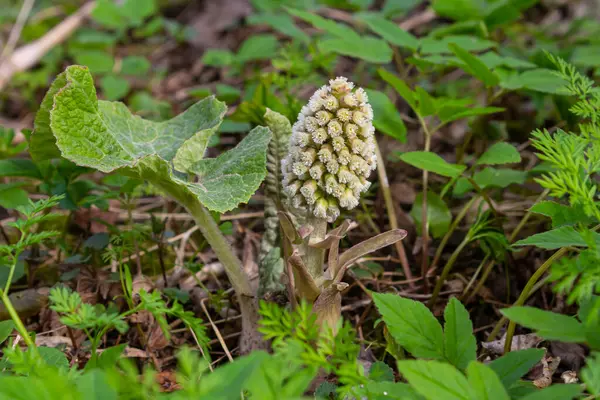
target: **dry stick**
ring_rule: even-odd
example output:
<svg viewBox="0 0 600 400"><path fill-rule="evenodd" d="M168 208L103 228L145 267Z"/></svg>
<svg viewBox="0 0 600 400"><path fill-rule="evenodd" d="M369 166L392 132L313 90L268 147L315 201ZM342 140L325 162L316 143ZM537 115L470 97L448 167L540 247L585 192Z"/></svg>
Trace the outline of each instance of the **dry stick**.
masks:
<svg viewBox="0 0 600 400"><path fill-rule="evenodd" d="M32 8L36 0L25 0L23 3L17 18L16 22L11 31L5 47L4 48L0 56L0 63L2 63L6 58L10 56L16 45L19 39L22 30L28 18Z"/></svg>
<svg viewBox="0 0 600 400"><path fill-rule="evenodd" d="M378 176L384 198L391 229L398 229L398 223L393 200L384 163L377 140L375 140L375 148L377 159L377 166ZM409 284L412 289L416 286L412 280L413 278L402 240L395 243L396 250L400 259L406 279L411 281Z"/></svg>
<svg viewBox="0 0 600 400"><path fill-rule="evenodd" d="M219 330L212 320L204 303L207 299L203 299L200 303L203 310L203 311L207 317L218 339L228 358L230 362L234 361L232 356Z"/></svg>
<svg viewBox="0 0 600 400"><path fill-rule="evenodd" d="M427 204L428 180L428 171L423 169L422 208L421 224L422 236L422 255L421 276L423 279L425 293L429 293L429 284L426 278L428 269L428 241L429 237L428 232L429 228L429 224L427 216L428 209ZM420 115L418 117L425 134L425 146L424 151L429 153L431 142L431 134L426 123Z"/></svg>
<svg viewBox="0 0 600 400"><path fill-rule="evenodd" d="M6 86L14 74L19 72L24 71L33 66L52 49L64 41L79 27L95 6L96 3L92 1L84 5L77 11L47 33L41 38L27 45L21 47L14 51L11 56L0 64L0 91Z"/></svg>

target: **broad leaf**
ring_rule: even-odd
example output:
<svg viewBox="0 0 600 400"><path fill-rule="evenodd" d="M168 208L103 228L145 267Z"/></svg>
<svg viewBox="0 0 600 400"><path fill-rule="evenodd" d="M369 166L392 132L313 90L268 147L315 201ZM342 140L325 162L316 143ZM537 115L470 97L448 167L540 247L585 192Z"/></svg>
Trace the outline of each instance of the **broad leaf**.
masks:
<svg viewBox="0 0 600 400"><path fill-rule="evenodd" d="M581 223L587 225L595 221L594 219L586 215L582 207L580 206L569 206L550 201L543 201L533 205L530 210L532 212L543 215L544 215L552 219L552 228L557 228L563 226L572 226Z"/></svg>
<svg viewBox="0 0 600 400"><path fill-rule="evenodd" d="M496 373L489 366L473 361L467 366L467 377L476 399L481 400L510 400L508 393Z"/></svg>
<svg viewBox="0 0 600 400"><path fill-rule="evenodd" d="M565 342L584 343L586 340L585 334L586 330L583 324L576 319L576 318L531 307L513 307L501 310L502 314L511 320L525 327L535 330L538 335L549 340L559 340Z"/></svg>
<svg viewBox="0 0 600 400"><path fill-rule="evenodd" d="M508 143L503 142L499 142L491 146L477 161L476 165L495 165L502 164L517 163L521 161L521 157L517 149L513 146Z"/></svg>
<svg viewBox="0 0 600 400"><path fill-rule="evenodd" d="M467 379L455 368L449 364L436 361L414 360L407 361L403 360L398 362L398 369L415 390L429 400L469 400L473 399L472 392Z"/></svg>
<svg viewBox="0 0 600 400"><path fill-rule="evenodd" d="M407 48L414 51L419 45L419 40L414 36L408 32L402 29L396 24L380 15L375 13L358 13L354 15L358 20L364 23L374 32L379 35L387 41L392 44L399 47Z"/></svg>
<svg viewBox="0 0 600 400"><path fill-rule="evenodd" d="M528 172L504 168L499 169L491 167L487 167L473 175L474 182L482 189L494 187L499 188L504 188L514 184L522 184L525 182ZM465 178L462 177L458 179L453 191L453 195L461 195L473 189L472 184Z"/></svg>
<svg viewBox="0 0 600 400"><path fill-rule="evenodd" d="M403 161L418 168L444 176L454 178L460 176L467 166L448 163L448 162L438 155L432 152L417 151L400 154L399 158Z"/></svg>
<svg viewBox="0 0 600 400"><path fill-rule="evenodd" d="M317 28L322 30L338 38L351 42L359 42L361 38L353 29L347 26L311 13L304 11L290 8L286 8L289 13L301 19Z"/></svg>
<svg viewBox="0 0 600 400"><path fill-rule="evenodd" d="M445 354L448 361L458 368L464 370L470 362L476 360L476 356L477 346L475 337L473 334L473 326L466 308L454 296L448 303L444 312L445 325L444 326Z"/></svg>
<svg viewBox="0 0 600 400"><path fill-rule="evenodd" d="M423 398L409 385L405 383L381 382L370 381L364 385L368 400L422 400Z"/></svg>
<svg viewBox="0 0 600 400"><path fill-rule="evenodd" d="M445 202L439 195L431 191L428 191L427 196L427 220L431 234L436 238L442 237L448 230L452 220L452 214ZM422 211L423 197L420 191L416 196L410 214L414 220L419 233L421 232L422 220Z"/></svg>
<svg viewBox="0 0 600 400"><path fill-rule="evenodd" d="M538 68L519 73L511 74L501 80L500 86L508 90L527 89L544 93L564 95L563 89L566 85L566 81L560 77L556 75L554 71L548 69Z"/></svg>
<svg viewBox="0 0 600 400"><path fill-rule="evenodd" d="M530 394L522 398L522 400L569 400L578 397L582 390L581 386L577 384L556 384L551 386Z"/></svg>
<svg viewBox="0 0 600 400"><path fill-rule="evenodd" d="M380 361L377 361L372 364L368 375L370 380L381 382L394 382L394 373L392 369L385 363Z"/></svg>
<svg viewBox="0 0 600 400"><path fill-rule="evenodd" d="M93 400L108 400L117 399L118 397L116 390L110 385L105 372L99 369L95 369L87 372L75 381L78 390L81 394L83 398Z"/></svg>
<svg viewBox="0 0 600 400"><path fill-rule="evenodd" d="M527 349L526 350L514 351L492 361L489 365L495 372L498 376L506 389L508 389L520 378L525 374L536 364L540 361L544 354L544 349Z"/></svg>
<svg viewBox="0 0 600 400"><path fill-rule="evenodd" d="M426 306L421 303L392 294L386 294L372 293L373 299L387 326L391 334L395 340L415 357L442 359L444 356L444 341L442 329L440 324Z"/></svg>
<svg viewBox="0 0 600 400"><path fill-rule="evenodd" d="M430 36L421 39L421 44L420 53L425 54L431 54L435 55L450 54L453 52L449 45L452 44L456 44L466 51L471 51L476 52L486 50L497 46L497 43L492 41L479 38L473 35L451 35L440 38L434 38Z"/></svg>
<svg viewBox="0 0 600 400"><path fill-rule="evenodd" d="M92 167L104 172L110 172L120 168L123 173L148 181L178 200L188 205L189 196L193 196L213 211L223 212L233 209L241 202L246 202L258 187L266 173L266 149L271 135L267 128L257 127L234 149L221 155L218 159L202 160L209 139L219 126L226 109L225 105L212 97L200 101L178 116L168 121L156 122L145 120L131 114L123 104L97 100L92 78L87 69L79 66L68 67L61 79L57 80L63 86L54 97L54 105L51 111L51 130L38 129L39 142L52 147L52 142L48 135L53 135L62 156L79 165ZM192 172L199 175L199 182L192 183L175 175L173 167L181 172ZM47 110L42 108L40 118L46 115ZM36 147L31 141L34 152Z"/></svg>
<svg viewBox="0 0 600 400"><path fill-rule="evenodd" d="M9 159L7 160L0 160L0 177L24 177L38 179L42 179L41 173L37 166L29 159Z"/></svg>
<svg viewBox="0 0 600 400"><path fill-rule="evenodd" d="M565 226L530 236L524 239L520 240L513 244L513 246L534 246L546 249L557 249L563 247L574 246L583 247L587 247L587 243L580 233L570 226Z"/></svg>
<svg viewBox="0 0 600 400"><path fill-rule="evenodd" d="M367 89L370 104L372 105L374 117L373 124L378 130L396 139L402 143L406 143L406 127L396 107L388 97L388 96L381 92L375 90Z"/></svg>

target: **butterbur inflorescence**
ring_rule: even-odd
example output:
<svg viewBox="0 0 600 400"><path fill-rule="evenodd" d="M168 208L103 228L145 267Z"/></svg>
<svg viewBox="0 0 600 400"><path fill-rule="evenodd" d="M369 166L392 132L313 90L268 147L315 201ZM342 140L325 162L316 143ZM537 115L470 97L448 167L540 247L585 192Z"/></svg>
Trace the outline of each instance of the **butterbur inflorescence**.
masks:
<svg viewBox="0 0 600 400"><path fill-rule="evenodd" d="M318 218L325 218L332 223L340 214L340 207L350 210L358 205L361 193L367 190L370 185L368 179L370 172L376 168L376 162L372 108L368 103L368 96L362 88L354 90L354 84L342 77L330 80L329 86L324 86L314 93L307 105L303 107L292 129L288 156L282 161L283 185L294 208L306 208Z"/></svg>

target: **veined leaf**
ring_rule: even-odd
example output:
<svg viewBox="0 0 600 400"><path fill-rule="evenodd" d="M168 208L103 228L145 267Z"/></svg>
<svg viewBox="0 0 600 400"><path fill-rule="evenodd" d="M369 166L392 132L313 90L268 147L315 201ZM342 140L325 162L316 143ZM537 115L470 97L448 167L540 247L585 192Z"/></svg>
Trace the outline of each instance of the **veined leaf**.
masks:
<svg viewBox="0 0 600 400"><path fill-rule="evenodd" d="M444 341L442 329L440 324L426 306L421 303L392 294L386 294L372 293L373 299L387 326L391 334L399 344L416 357L442 359L444 356Z"/></svg>
<svg viewBox="0 0 600 400"><path fill-rule="evenodd" d="M376 90L366 89L371 106L372 104L374 117L373 124L378 130L396 139L402 143L406 143L406 127L400 115L395 106L385 93Z"/></svg>
<svg viewBox="0 0 600 400"><path fill-rule="evenodd" d="M560 314L531 307L510 307L501 311L507 318L525 327L535 330L539 336L549 340L558 340L566 342L582 343L586 342L585 335L586 330L583 324L575 318Z"/></svg>
<svg viewBox="0 0 600 400"><path fill-rule="evenodd" d="M475 337L473 334L473 326L468 312L464 306L453 296L450 300L444 312L445 326L444 324L445 354L447 359L455 366L460 369L464 370L470 362L476 360L476 354L477 346Z"/></svg>
<svg viewBox="0 0 600 400"><path fill-rule="evenodd" d="M508 393L496 373L490 367L478 362L474 361L467 366L467 377L476 399L481 400L510 400Z"/></svg>
<svg viewBox="0 0 600 400"><path fill-rule="evenodd" d="M159 123L142 119L131 114L124 104L97 100L92 78L86 67L72 66L59 78L60 90L53 84L50 94L55 92L53 108L41 108L42 117L49 115L51 130L42 129L38 131L38 144L52 145L51 134L56 138L56 145L63 157L79 165L92 167L104 172L110 172L117 169L153 184L185 204L189 204L186 198L192 195L213 211L223 212L233 209L241 202L246 202L258 187L266 173L266 150L271 134L267 128L257 127L234 149L221 155L218 159L202 160L209 139L219 126L226 109L225 105L213 97L209 97L195 104L183 113L173 119ZM200 176L199 182L193 183L175 176L172 165L181 172L193 172ZM33 152L37 148L32 140Z"/></svg>
<svg viewBox="0 0 600 400"><path fill-rule="evenodd" d="M513 244L513 246L526 246L530 245L546 249L557 249L563 247L572 246L587 247L587 244L582 235L570 226L565 226L530 236L524 239L520 240Z"/></svg>
<svg viewBox="0 0 600 400"><path fill-rule="evenodd" d="M595 221L594 219L586 215L582 207L580 206L569 206L550 201L543 201L533 205L529 211L546 216L551 218L553 228L557 228L563 226L572 226L581 223L587 225Z"/></svg>
<svg viewBox="0 0 600 400"><path fill-rule="evenodd" d="M491 146L477 161L476 165L492 165L503 164L516 163L521 161L521 157L517 149L513 146L508 143L503 142L499 142Z"/></svg>
<svg viewBox="0 0 600 400"><path fill-rule="evenodd" d="M415 390L429 400L469 400L473 399L472 392L467 379L455 368L449 364L436 361L414 360L403 360L397 362L399 370Z"/></svg>
<svg viewBox="0 0 600 400"><path fill-rule="evenodd" d="M415 167L447 177L455 178L461 175L467 166L448 163L443 158L432 152L418 151L414 151L401 154L399 158L403 161Z"/></svg>
<svg viewBox="0 0 600 400"><path fill-rule="evenodd" d="M525 349L527 350L514 351L492 361L489 365L496 373L502 382L505 388L508 389L520 378L525 374L536 364L540 361L544 354L544 349Z"/></svg>
<svg viewBox="0 0 600 400"><path fill-rule="evenodd" d="M580 385L576 384L556 384L551 386L535 392L528 395L522 398L522 400L570 400L576 397L581 393L582 389Z"/></svg>

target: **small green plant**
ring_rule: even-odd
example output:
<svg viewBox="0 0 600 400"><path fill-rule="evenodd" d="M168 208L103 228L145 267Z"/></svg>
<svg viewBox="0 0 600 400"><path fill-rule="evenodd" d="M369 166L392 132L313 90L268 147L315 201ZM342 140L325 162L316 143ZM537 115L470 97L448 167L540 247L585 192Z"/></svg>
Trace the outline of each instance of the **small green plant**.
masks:
<svg viewBox="0 0 600 400"><path fill-rule="evenodd" d="M24 251L32 246L40 244L59 235L59 232L49 230L45 230L40 232L34 232L34 228L38 225L57 217L59 215L46 212L58 203L62 197L58 196L35 202L35 203L30 200L28 206L22 206L17 209L24 217L8 224L18 230L20 234L19 240L13 244L8 244L0 245L0 265L8 266L9 270L4 286L0 290L0 297L8 311L14 323L16 328L29 347L36 347L8 296L17 266Z"/></svg>

